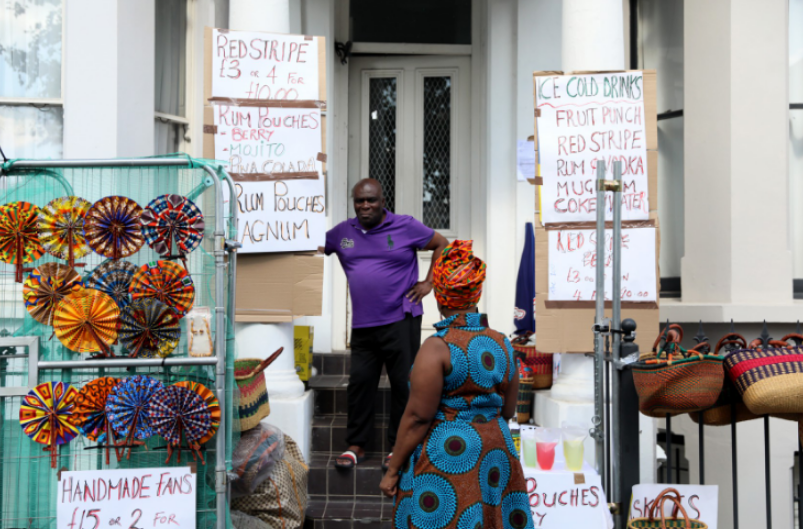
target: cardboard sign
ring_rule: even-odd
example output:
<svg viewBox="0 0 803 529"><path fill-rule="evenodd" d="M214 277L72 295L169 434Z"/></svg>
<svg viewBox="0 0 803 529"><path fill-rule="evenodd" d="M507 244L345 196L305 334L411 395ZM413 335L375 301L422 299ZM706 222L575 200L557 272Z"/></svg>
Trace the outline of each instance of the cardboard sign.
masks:
<svg viewBox="0 0 803 529"><path fill-rule="evenodd" d="M62 472L57 488L57 529L98 529L139 527L185 529L194 529L196 525L196 475L191 472L189 467L174 467L170 468L127 469Z"/></svg>
<svg viewBox="0 0 803 529"><path fill-rule="evenodd" d="M700 520L708 525L709 529L717 529L718 513L718 486L714 485L707 486L699 485L670 485L681 494L681 503L686 511L690 518ZM633 486L629 515L629 519L648 517L655 500L659 494L669 486L664 484L646 484ZM667 517L671 516L674 507L674 503L667 501L664 506L664 512Z"/></svg>
<svg viewBox="0 0 803 529"><path fill-rule="evenodd" d="M535 529L561 529L570 528L607 529L613 526L599 475L594 470L581 473L546 471L524 469L526 484Z"/></svg>
<svg viewBox="0 0 803 529"><path fill-rule="evenodd" d="M314 250L325 243L325 186L322 174L323 161L321 136L322 118L320 108L245 107L217 104L214 108L215 138L215 159L229 161L228 170L236 182L240 242L244 244L241 253L258 253Z"/></svg>
<svg viewBox="0 0 803 529"><path fill-rule="evenodd" d="M561 300L587 301L596 299L595 281L597 256L596 251L597 231L592 229L557 229L548 231L549 286L548 295L550 301ZM622 301L639 302L654 302L657 298L656 265L656 229L651 227L623 229L621 238L622 258L622 286L620 294ZM612 300L612 277L611 270L612 230L605 230L605 300Z"/></svg>
<svg viewBox="0 0 803 529"><path fill-rule="evenodd" d="M264 100L321 100L320 85L318 38L301 35L293 35L214 29L212 47L212 96L218 98Z"/></svg>
<svg viewBox="0 0 803 529"><path fill-rule="evenodd" d="M646 115L644 101L645 87L642 71L617 73L557 75L537 77L535 81L536 122L538 138L539 160L543 182L541 190L541 217L543 223L553 223L594 221L596 217L596 169L598 159L605 162L607 178L612 178L612 163L619 160L622 164L623 186L623 220L641 220L649 218L649 204ZM608 194L606 205L608 219L612 214L612 195Z"/></svg>

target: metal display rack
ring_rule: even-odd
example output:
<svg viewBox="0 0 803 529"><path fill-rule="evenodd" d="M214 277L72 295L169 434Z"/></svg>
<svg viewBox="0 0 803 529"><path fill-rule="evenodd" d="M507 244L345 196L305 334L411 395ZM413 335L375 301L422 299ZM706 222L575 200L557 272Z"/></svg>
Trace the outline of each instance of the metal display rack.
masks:
<svg viewBox="0 0 803 529"><path fill-rule="evenodd" d="M210 238L204 234L204 243L212 242L206 255L213 254L214 260L214 278L214 287L208 298L214 321L214 357L171 357L160 359L117 358L82 360L48 358L43 350L44 336L12 335L0 338L0 361L4 367L10 362L27 359L27 373L18 374L20 380L27 374L27 381L19 385L5 386L11 376L4 374L0 380L0 418L6 424L11 418L4 418L16 409L6 400L25 394L43 378L58 370L62 378L71 379L76 372L78 376L107 376L111 373L137 369L137 373L162 373L170 377L184 377L185 372L178 375L170 374L170 368L186 370L214 367L214 389L221 408L220 426L216 435L214 477L214 485L207 484L209 505L199 500L198 510L210 507L204 522L199 519L197 527L227 529L227 451L231 451L233 422L232 413L233 403L226 398L227 384L227 348L233 340L227 331L232 320L226 316L235 306L237 208L234 182L223 169L186 156L97 160L12 160L0 165L0 182L8 186L12 177L43 176L54 179L59 188L72 191L72 186L60 171L100 171L86 187L90 189L95 181L109 181L102 171L128 169L135 171L149 171L150 181L158 181L158 169L192 170L182 176L185 182L201 181L184 196L199 196L213 185L214 228ZM43 493L42 505L30 501L25 517L17 516L9 517L5 510L15 506L12 499L23 492L2 490L7 487L0 483L0 526L8 528L42 529L55 526L55 505L47 506L54 499ZM20 478L20 488L25 487L23 482L40 480L44 472L24 469L24 465L35 465L42 456L10 457L5 443L19 443L13 436L13 428L0 429L0 480L12 463L20 473L29 472L38 476ZM224 180L228 186L230 201L228 239L224 214ZM165 452L142 454L140 465L155 464ZM61 448L68 453L59 460L78 461L78 457L89 458L83 451L80 456L74 456L75 448ZM3 303L20 302L4 293L0 299L0 322L6 309ZM123 178L129 188L136 188L138 183L129 181ZM0 188L1 203L10 201ZM99 465L91 461L88 468L97 469ZM214 495L214 516L211 510L211 496ZM25 448L17 451L33 454L33 450ZM27 348L27 354L18 353L19 348ZM29 316L16 314L16 321ZM24 437L22 430L17 426L19 436ZM202 481L199 473L199 498ZM228 350L230 361L235 352ZM50 200L62 195L56 193ZM19 365L17 371L25 371Z"/></svg>

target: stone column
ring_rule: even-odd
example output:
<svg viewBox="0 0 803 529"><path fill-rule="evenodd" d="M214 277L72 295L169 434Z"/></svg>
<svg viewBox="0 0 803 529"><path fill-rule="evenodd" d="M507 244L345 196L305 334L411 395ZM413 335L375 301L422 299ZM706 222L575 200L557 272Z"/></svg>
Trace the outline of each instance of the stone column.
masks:
<svg viewBox="0 0 803 529"><path fill-rule="evenodd" d="M562 23L562 68L563 72L580 71L605 71L625 69L625 54L623 20L623 4L621 0L563 0ZM593 359L577 354L562 354L561 359L561 373L551 390L539 393L536 397L535 421L543 426L560 427L564 421L590 426L594 411L593 394L594 388ZM594 462L594 442L589 439L586 443L586 461ZM577 329L589 334L589 349L593 346L591 329Z"/></svg>

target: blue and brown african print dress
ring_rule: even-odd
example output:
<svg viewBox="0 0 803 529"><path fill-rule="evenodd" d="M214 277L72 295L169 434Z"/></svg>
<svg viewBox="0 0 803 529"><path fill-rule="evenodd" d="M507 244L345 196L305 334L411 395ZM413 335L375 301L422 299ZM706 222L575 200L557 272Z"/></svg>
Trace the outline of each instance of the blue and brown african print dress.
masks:
<svg viewBox="0 0 803 529"><path fill-rule="evenodd" d="M487 318L480 314L465 314L451 317L435 325L438 336L448 344L451 354L451 369L445 375L443 392L438 412L423 442L417 448L402 472L394 512L395 529L477 529L533 529L533 524L522 469L508 426L501 414L505 393L514 373L515 366L512 346L502 334L487 328Z"/></svg>

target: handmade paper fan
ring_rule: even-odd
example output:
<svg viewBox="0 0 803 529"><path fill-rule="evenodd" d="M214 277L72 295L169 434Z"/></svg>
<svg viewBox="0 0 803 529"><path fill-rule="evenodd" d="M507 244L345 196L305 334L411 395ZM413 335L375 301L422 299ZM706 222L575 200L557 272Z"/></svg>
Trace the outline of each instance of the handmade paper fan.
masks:
<svg viewBox="0 0 803 529"><path fill-rule="evenodd" d="M39 208L27 202L14 202L0 207L0 261L16 265L15 281L19 283L23 282L23 264L30 263L42 256L44 251L39 240L37 224L38 222Z"/></svg>
<svg viewBox="0 0 803 529"><path fill-rule="evenodd" d="M112 389L107 400L106 407L107 418L111 423L113 430L121 437L125 438L124 446L129 446L129 451L126 459L130 458L131 447L152 436L154 432L151 425L148 414L148 408L152 398L158 391L164 388L161 382L151 377L143 375L136 375L123 380Z"/></svg>
<svg viewBox="0 0 803 529"><path fill-rule="evenodd" d="M106 402L113 388L119 383L120 379L109 377L103 377L91 381L84 385L75 397L75 404L70 422L77 427L84 436L93 441L105 444L106 448L106 464L109 465L109 446L116 444L116 438L106 412ZM122 457L115 445L115 451L119 462Z"/></svg>
<svg viewBox="0 0 803 529"><path fill-rule="evenodd" d="M183 258L199 246L203 238L205 225L203 216L199 208L188 198L175 194L166 194L158 197L151 201L143 211L141 216L142 232L149 246L162 256Z"/></svg>
<svg viewBox="0 0 803 529"><path fill-rule="evenodd" d="M73 351L84 353L100 353L100 357L114 356L109 346L117 339L117 327L120 311L112 298L100 291L89 289L75 290L60 301L56 309L53 321L54 330L57 337L65 347Z"/></svg>
<svg viewBox="0 0 803 529"><path fill-rule="evenodd" d="M45 251L56 257L67 261L70 267L76 266L74 261L89 253L89 248L84 237L84 225L85 217L91 205L87 200L74 196L65 196L53 200L40 210L38 218L39 239Z"/></svg>
<svg viewBox="0 0 803 529"><path fill-rule="evenodd" d="M58 445L67 443L78 435L78 429L70 422L74 406L74 400L77 394L76 387L60 382L47 382L38 385L23 397L20 407L19 417L21 426L25 434L37 443L47 445L45 450L51 452L51 467L56 469L58 453Z"/></svg>
<svg viewBox="0 0 803 529"><path fill-rule="evenodd" d="M192 280L186 270L172 261L161 260L145 264L136 272L130 286L130 292L133 300L150 297L155 298L174 310L179 318L183 317L192 307L194 300L194 286Z"/></svg>
<svg viewBox="0 0 803 529"><path fill-rule="evenodd" d="M171 459L174 446L179 448L178 462L181 462L180 446L182 436L186 439L191 450L194 460L196 455L204 462L200 449L199 440L208 435L212 425L212 419L208 406L198 394L185 388L175 385L164 388L153 396L149 409L149 416L153 429L168 442L168 456L165 464Z"/></svg>
<svg viewBox="0 0 803 529"><path fill-rule="evenodd" d="M122 310L130 303L129 292L130 283L138 267L131 262L120 260L110 260L97 267L87 280L85 286L105 293L112 297L118 307Z"/></svg>
<svg viewBox="0 0 803 529"><path fill-rule="evenodd" d="M23 291L23 298L26 309L35 320L46 325L52 325L55 311L59 302L75 288L82 285L80 276L72 267L53 262L43 264L35 268L24 282Z"/></svg>
<svg viewBox="0 0 803 529"><path fill-rule="evenodd" d="M85 223L85 237L90 248L97 253L111 259L116 259L128 257L139 251L145 240L141 231L140 217L143 209L134 201L128 198L120 196L108 196L96 202L87 213Z"/></svg>
<svg viewBox="0 0 803 529"><path fill-rule="evenodd" d="M221 412L219 402L212 391L208 388L200 383L189 381L182 381L173 385L185 388L199 395L207 405L211 416L211 427L209 432L197 442L203 444L210 440L214 435L219 427L220 423Z"/></svg>
<svg viewBox="0 0 803 529"><path fill-rule="evenodd" d="M119 332L119 340L128 350L131 357L164 358L173 352L178 345L180 338L180 325L179 320L174 311L159 301L153 298L140 298L135 300L122 311L120 318L121 324Z"/></svg>

